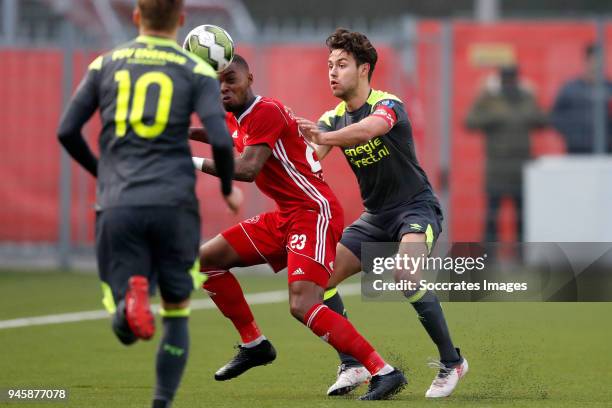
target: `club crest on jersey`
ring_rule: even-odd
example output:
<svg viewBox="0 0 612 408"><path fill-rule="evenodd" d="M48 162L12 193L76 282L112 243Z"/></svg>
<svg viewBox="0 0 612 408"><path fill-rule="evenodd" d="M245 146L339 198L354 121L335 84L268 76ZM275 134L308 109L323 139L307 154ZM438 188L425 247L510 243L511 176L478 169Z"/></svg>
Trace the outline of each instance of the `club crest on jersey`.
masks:
<svg viewBox="0 0 612 408"><path fill-rule="evenodd" d="M260 216L258 215L253 217L252 217L245 220L244 222L250 224L254 224L258 222L260 218Z"/></svg>
<svg viewBox="0 0 612 408"><path fill-rule="evenodd" d="M391 108L395 105L395 102L392 100L383 100L380 104L388 107Z"/></svg>

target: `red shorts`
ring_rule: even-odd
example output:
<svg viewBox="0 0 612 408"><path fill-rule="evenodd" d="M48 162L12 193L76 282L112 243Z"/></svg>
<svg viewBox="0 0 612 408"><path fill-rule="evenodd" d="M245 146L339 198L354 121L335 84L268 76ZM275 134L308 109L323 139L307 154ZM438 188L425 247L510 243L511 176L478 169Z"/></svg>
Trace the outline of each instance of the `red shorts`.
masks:
<svg viewBox="0 0 612 408"><path fill-rule="evenodd" d="M308 210L294 212L289 219L278 212L264 213L246 220L228 229L221 234L240 256L244 266L268 263L276 273L288 266L288 278L289 282L304 280L313 282L322 287L326 287L333 268L336 251L336 245L342 235L343 223L341 217L329 219L314 211Z"/></svg>

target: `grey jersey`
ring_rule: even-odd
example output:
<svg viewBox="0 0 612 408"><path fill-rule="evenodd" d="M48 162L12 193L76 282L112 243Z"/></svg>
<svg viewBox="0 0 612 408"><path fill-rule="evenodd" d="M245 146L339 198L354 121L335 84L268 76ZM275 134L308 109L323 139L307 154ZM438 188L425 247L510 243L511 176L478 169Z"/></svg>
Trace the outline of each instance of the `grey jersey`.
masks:
<svg viewBox="0 0 612 408"><path fill-rule="evenodd" d="M153 205L196 206L195 185L195 173L188 141L188 130L192 113L196 112L204 123L212 117L223 119L224 111L221 105L219 87L215 72L208 64L180 48L174 41L157 37L139 36L134 40L100 56L92 62L63 119L60 128L70 129L83 122L99 107L102 125L99 141L100 157L97 168L97 201L101 209L119 206L149 206ZM227 145L231 153L231 139L224 127L225 134L217 135L217 144ZM215 140L211 139L211 143L215 148Z"/></svg>
<svg viewBox="0 0 612 408"><path fill-rule="evenodd" d="M401 100L395 96L381 91L372 90L365 104L354 112L347 111L345 102L341 102L336 108L323 114L318 123L319 128L324 131L338 130L357 122L371 115L379 116L388 122L391 128L386 134L372 139L363 144L341 148L358 181L364 205L369 212L379 212L418 200L430 201L439 205L425 173L418 163L415 152L411 126Z"/></svg>

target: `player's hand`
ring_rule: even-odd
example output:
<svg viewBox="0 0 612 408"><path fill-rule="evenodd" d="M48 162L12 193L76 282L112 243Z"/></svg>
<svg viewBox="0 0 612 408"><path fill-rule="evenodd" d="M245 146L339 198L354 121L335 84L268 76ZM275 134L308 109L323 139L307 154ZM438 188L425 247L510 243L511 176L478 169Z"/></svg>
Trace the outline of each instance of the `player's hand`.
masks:
<svg viewBox="0 0 612 408"><path fill-rule="evenodd" d="M304 136L307 140L316 144L324 144L322 138L322 133L316 124L306 119L302 118L297 118L296 121L297 121L300 133Z"/></svg>
<svg viewBox="0 0 612 408"><path fill-rule="evenodd" d="M233 184L231 193L227 196L224 196L224 199L230 211L234 214L238 214L242 205L244 198L244 196L240 188L234 185Z"/></svg>

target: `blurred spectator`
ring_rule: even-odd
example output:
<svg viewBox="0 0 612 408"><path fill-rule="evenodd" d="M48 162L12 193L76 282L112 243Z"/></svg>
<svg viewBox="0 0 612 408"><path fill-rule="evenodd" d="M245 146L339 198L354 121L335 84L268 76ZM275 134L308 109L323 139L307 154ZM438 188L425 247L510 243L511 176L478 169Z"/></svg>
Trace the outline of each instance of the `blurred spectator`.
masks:
<svg viewBox="0 0 612 408"><path fill-rule="evenodd" d="M501 201L505 197L512 199L516 210L516 227L518 239L522 242L522 169L524 164L530 157L530 130L546 125L546 116L538 106L532 92L524 85L519 83L518 67L514 66L500 67L499 75L486 82L484 87L467 116L466 124L469 129L482 131L486 137L486 174L487 212L485 238L485 242L497 242L497 216Z"/></svg>
<svg viewBox="0 0 612 408"><path fill-rule="evenodd" d="M591 44L585 48L585 67L584 72L581 76L566 83L562 88L556 98L551 115L552 124L565 138L568 153L592 153L594 149L594 108L596 72L597 67L596 62L599 47ZM605 79L606 95L605 99L607 118L607 135L606 148L609 153L612 149L612 82Z"/></svg>

